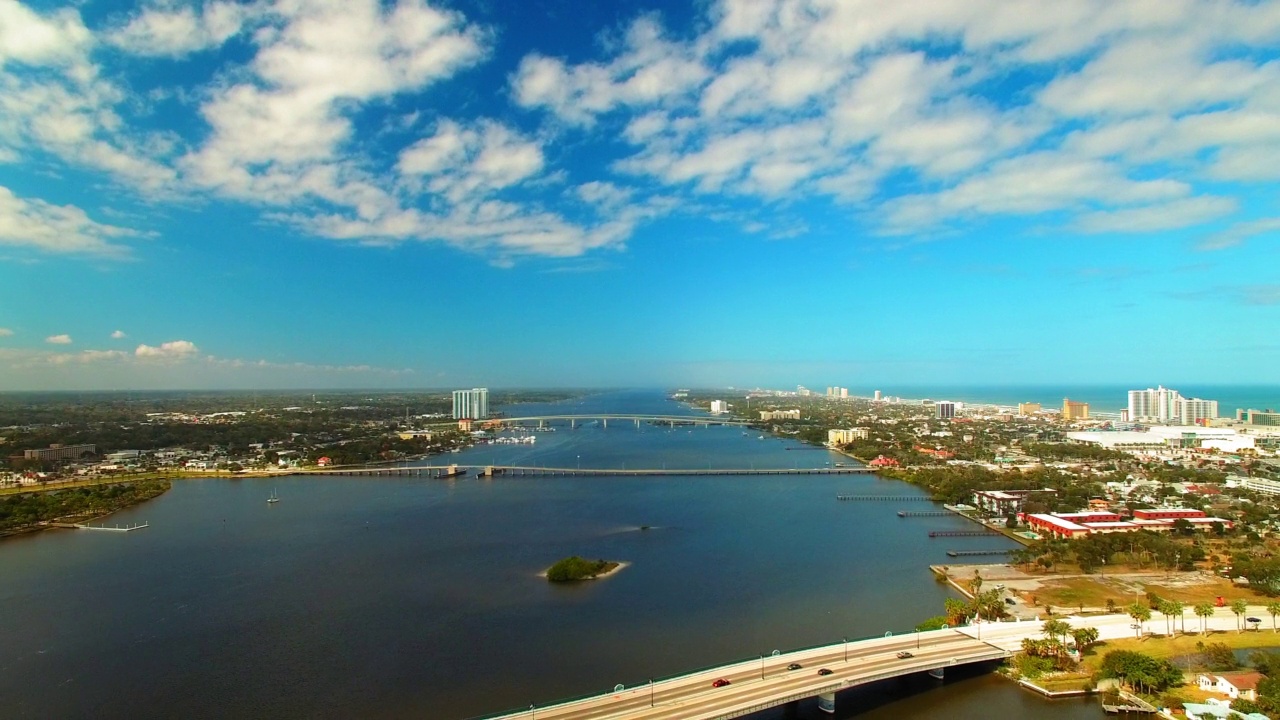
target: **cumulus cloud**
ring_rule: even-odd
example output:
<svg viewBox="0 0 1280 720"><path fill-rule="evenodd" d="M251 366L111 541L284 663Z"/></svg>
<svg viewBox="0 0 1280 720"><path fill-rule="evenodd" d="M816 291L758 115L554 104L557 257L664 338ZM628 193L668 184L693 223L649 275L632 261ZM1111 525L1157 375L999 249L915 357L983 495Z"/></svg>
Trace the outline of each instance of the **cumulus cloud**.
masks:
<svg viewBox="0 0 1280 720"><path fill-rule="evenodd" d="M8 328L0 327L0 337L8 337L14 335L14 331Z"/></svg>
<svg viewBox="0 0 1280 720"><path fill-rule="evenodd" d="M58 206L36 199L22 199L7 188L0 185L0 244L28 248L55 254L79 254L114 257L126 256L128 249L114 242L120 238L140 235L135 231L94 221L81 209L70 205Z"/></svg>
<svg viewBox="0 0 1280 720"><path fill-rule="evenodd" d="M138 358L174 360L195 357L199 351L194 343L184 340L176 340L163 343L157 347L141 344L137 347L134 354Z"/></svg>
<svg viewBox="0 0 1280 720"><path fill-rule="evenodd" d="M108 42L130 53L147 56L179 56L219 46L241 31L242 26L253 17L262 15L264 8L235 2L207 2L197 14L197 8L158 6L147 7L133 15L126 23L107 35Z"/></svg>
<svg viewBox="0 0 1280 720"><path fill-rule="evenodd" d="M127 337L126 333L121 330L115 330L109 335L113 339L122 339Z"/></svg>
<svg viewBox="0 0 1280 720"><path fill-rule="evenodd" d="M46 337L45 342L51 344L71 344L73 341L69 334L60 334Z"/></svg>

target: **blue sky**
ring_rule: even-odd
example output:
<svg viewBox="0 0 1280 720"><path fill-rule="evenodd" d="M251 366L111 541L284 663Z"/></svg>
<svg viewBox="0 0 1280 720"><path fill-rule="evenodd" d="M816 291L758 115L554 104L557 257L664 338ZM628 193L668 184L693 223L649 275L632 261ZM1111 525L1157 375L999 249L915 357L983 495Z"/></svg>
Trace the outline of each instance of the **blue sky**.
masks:
<svg viewBox="0 0 1280 720"><path fill-rule="evenodd" d="M710 0L702 2L263 0L252 2L0 2L0 389L646 385L740 386L1043 383L1280 383L1280 4L1181 0L995 1Z"/></svg>

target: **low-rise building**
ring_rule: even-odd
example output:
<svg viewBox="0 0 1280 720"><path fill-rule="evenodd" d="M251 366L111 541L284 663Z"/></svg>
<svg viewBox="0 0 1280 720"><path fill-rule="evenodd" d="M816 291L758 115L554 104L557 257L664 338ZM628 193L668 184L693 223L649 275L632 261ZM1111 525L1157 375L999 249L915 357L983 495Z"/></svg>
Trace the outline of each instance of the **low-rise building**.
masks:
<svg viewBox="0 0 1280 720"><path fill-rule="evenodd" d="M1200 674L1197 678L1197 684L1202 691L1224 694L1233 700L1242 698L1254 702L1258 696L1257 691L1258 683L1267 677L1255 671L1243 671L1214 674Z"/></svg>
<svg viewBox="0 0 1280 720"><path fill-rule="evenodd" d="M61 462L81 459L86 456L92 456L96 454L96 445L92 444L69 445L53 444L46 448L24 450L23 455L24 459L31 459L52 462Z"/></svg>
<svg viewBox="0 0 1280 720"><path fill-rule="evenodd" d="M867 428L854 428L850 429L830 429L828 432L828 439L827 444L832 446L848 444L856 440L865 439L869 438L869 432Z"/></svg>
<svg viewBox="0 0 1280 720"><path fill-rule="evenodd" d="M793 409L789 410L765 411L759 411L761 420L799 420L801 417L801 411L798 409Z"/></svg>

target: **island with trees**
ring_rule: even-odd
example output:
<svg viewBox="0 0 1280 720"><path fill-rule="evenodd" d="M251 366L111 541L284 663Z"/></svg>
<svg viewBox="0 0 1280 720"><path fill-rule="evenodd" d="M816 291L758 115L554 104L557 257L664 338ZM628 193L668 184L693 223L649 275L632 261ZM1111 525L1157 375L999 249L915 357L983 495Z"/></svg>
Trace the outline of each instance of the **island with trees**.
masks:
<svg viewBox="0 0 1280 720"><path fill-rule="evenodd" d="M0 536L47 527L53 522L85 522L149 500L166 492L171 486L170 480L161 479L125 484L116 484L73 488L50 492L19 494L0 498Z"/></svg>
<svg viewBox="0 0 1280 720"><path fill-rule="evenodd" d="M600 578L609 575L621 569L626 565L615 561L597 560L589 560L576 556L570 556L555 563L545 573L546 579L551 582L568 582Z"/></svg>

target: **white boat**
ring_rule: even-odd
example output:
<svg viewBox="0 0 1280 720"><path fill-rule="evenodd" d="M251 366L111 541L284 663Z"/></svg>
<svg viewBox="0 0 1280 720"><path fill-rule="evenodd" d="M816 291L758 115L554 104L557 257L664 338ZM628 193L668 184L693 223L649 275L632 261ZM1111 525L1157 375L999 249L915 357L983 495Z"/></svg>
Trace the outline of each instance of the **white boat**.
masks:
<svg viewBox="0 0 1280 720"><path fill-rule="evenodd" d="M273 504L279 502L279 498L278 498L275 490L273 489L267 501L268 504Z"/></svg>

